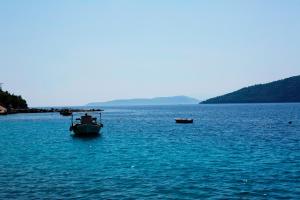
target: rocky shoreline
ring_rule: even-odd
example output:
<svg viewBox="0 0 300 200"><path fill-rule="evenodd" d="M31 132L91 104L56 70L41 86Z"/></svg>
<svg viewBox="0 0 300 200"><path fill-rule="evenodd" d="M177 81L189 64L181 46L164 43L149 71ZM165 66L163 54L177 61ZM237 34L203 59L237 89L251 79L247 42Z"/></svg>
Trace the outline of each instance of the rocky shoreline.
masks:
<svg viewBox="0 0 300 200"><path fill-rule="evenodd" d="M55 112L59 113L67 109L65 108L48 108L50 109L42 108L29 108L25 109L7 109L6 112L1 112L0 115L14 114L23 113L53 113ZM68 108L67 111L68 109L71 113L78 112L97 112L104 111L101 109L72 109Z"/></svg>

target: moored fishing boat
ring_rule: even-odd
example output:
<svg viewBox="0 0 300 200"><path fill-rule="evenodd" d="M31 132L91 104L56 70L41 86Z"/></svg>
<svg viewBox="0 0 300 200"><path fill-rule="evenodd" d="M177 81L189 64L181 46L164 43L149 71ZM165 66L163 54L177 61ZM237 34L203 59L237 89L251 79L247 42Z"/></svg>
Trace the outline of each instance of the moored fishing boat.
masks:
<svg viewBox="0 0 300 200"><path fill-rule="evenodd" d="M74 135L77 136L81 136L85 137L86 136L96 136L100 134L100 131L103 126L101 118L101 112L100 114L99 121L97 121L97 118L87 114L86 112L86 114L75 120L75 123L73 120L73 114L72 117L72 123L70 127L70 131L73 131Z"/></svg>
<svg viewBox="0 0 300 200"><path fill-rule="evenodd" d="M68 109L62 109L62 111L61 109L59 113L63 116L71 116L72 115L72 111Z"/></svg>

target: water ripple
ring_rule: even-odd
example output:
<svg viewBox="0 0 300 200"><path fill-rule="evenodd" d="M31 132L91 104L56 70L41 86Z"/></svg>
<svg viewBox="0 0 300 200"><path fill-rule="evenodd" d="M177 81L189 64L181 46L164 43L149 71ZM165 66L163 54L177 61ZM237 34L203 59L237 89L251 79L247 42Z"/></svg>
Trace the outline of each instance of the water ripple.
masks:
<svg viewBox="0 0 300 200"><path fill-rule="evenodd" d="M231 198L244 199L300 199L300 104L256 104L252 105L205 105L183 106L159 106L107 108L103 116L105 126L101 137L84 139L71 137L68 128L71 119L62 117L55 113L31 114L19 114L0 117L0 199L35 199L39 198L56 199L100 199L201 199L205 198L214 199L227 199ZM173 123L175 117L194 117L194 124L181 125Z"/></svg>

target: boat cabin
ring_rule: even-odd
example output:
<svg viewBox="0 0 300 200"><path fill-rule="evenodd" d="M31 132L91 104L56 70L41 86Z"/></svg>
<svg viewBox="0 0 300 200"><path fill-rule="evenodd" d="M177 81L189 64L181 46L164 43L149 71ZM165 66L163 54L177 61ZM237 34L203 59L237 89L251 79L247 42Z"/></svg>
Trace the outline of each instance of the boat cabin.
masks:
<svg viewBox="0 0 300 200"><path fill-rule="evenodd" d="M86 113L85 115L81 116L81 118L76 118L77 121L80 121L81 124L95 124L97 122L97 118L91 116Z"/></svg>

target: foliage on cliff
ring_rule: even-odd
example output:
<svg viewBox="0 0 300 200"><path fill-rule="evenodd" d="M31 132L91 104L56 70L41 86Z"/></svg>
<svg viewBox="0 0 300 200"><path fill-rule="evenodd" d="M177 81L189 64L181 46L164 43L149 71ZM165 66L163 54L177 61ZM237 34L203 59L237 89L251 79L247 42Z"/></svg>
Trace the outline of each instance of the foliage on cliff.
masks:
<svg viewBox="0 0 300 200"><path fill-rule="evenodd" d="M11 94L9 92L5 91L2 91L0 88L0 105L9 109L24 109L28 108L26 101L22 97L17 95Z"/></svg>
<svg viewBox="0 0 300 200"><path fill-rule="evenodd" d="M261 84L243 88L237 91L217 97L209 99L201 103L207 104L230 103L269 103L300 102L300 76L295 76L289 78L265 84Z"/></svg>

